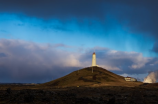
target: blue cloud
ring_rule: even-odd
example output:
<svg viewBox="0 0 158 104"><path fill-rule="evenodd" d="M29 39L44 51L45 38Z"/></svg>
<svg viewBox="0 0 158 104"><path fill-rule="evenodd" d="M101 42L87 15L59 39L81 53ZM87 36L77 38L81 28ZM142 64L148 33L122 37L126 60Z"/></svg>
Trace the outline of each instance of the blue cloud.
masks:
<svg viewBox="0 0 158 104"><path fill-rule="evenodd" d="M144 56L153 56L152 52L148 50L152 49L154 43L154 39L147 36L142 33L134 33L130 32L130 27L125 27L115 19L113 18L107 17L104 22L98 21L96 20L98 19L79 19L81 20L73 19L65 21L61 21L60 19L54 19L46 21L43 20L38 18L32 18L24 16L24 15L20 17L18 15L2 14L1 13L0 20L1 22L0 27L5 30L6 30L9 35L2 35L2 32L0 36L1 38L14 39L19 39L41 43L56 43L54 44L60 43L70 45L72 45L76 47L80 47L81 46L85 48L87 47L91 48L95 46L107 47L113 49L123 51L131 51L142 52Z"/></svg>
<svg viewBox="0 0 158 104"><path fill-rule="evenodd" d="M6 57L8 56L4 53L0 53L0 57Z"/></svg>

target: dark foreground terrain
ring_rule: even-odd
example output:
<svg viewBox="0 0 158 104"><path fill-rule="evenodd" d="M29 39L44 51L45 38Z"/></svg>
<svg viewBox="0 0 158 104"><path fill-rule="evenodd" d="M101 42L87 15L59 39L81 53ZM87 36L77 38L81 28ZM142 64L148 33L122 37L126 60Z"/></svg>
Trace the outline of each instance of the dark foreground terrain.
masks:
<svg viewBox="0 0 158 104"><path fill-rule="evenodd" d="M9 86L0 86L0 103L16 103L14 104L20 103L18 104L23 103L28 104L26 103L46 104L158 104L158 87L154 85L153 86L145 85L140 86L136 87L125 87L115 86L95 87L78 87L80 86L65 88L38 88L34 86L11 86L7 85Z"/></svg>
<svg viewBox="0 0 158 104"><path fill-rule="evenodd" d="M120 76L105 69L100 67L88 67L72 72L69 74L57 79L51 81L46 83L35 85L37 84L1 84L0 87L0 103L7 104L18 104L22 103L26 104L30 103L34 104L158 104L158 85L156 84L144 84L141 82L128 82L124 80L124 77ZM93 74L92 72L93 69Z"/></svg>

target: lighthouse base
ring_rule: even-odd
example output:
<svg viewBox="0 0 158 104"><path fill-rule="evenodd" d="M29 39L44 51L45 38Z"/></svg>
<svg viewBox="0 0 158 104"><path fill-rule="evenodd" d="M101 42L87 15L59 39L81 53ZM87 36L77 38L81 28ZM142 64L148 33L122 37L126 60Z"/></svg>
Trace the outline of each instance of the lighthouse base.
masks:
<svg viewBox="0 0 158 104"><path fill-rule="evenodd" d="M94 66L90 66L93 67L99 67L99 65L92 65Z"/></svg>

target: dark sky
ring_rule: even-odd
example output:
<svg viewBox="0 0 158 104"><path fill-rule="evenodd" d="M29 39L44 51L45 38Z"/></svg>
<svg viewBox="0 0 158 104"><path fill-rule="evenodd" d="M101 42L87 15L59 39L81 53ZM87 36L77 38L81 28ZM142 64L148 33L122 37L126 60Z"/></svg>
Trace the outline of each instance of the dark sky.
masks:
<svg viewBox="0 0 158 104"><path fill-rule="evenodd" d="M60 77L80 68L91 66L91 59L93 51L96 51L97 57L97 64L120 75L127 75L137 77L144 78L149 71L157 70L158 60L157 56L158 52L158 20L157 22L158 14L158 0L0 0L0 75L0 82L45 82Z"/></svg>

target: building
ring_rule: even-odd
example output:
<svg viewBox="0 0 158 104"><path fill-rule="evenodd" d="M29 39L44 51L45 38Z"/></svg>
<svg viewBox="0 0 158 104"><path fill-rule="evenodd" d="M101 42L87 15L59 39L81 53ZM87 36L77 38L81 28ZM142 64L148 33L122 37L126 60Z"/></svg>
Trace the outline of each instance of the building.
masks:
<svg viewBox="0 0 158 104"><path fill-rule="evenodd" d="M127 81L132 81L133 82L137 81L137 79L130 77L125 77L124 79Z"/></svg>
<svg viewBox="0 0 158 104"><path fill-rule="evenodd" d="M94 66L98 66L96 63L96 56L95 51L92 56L92 68Z"/></svg>

